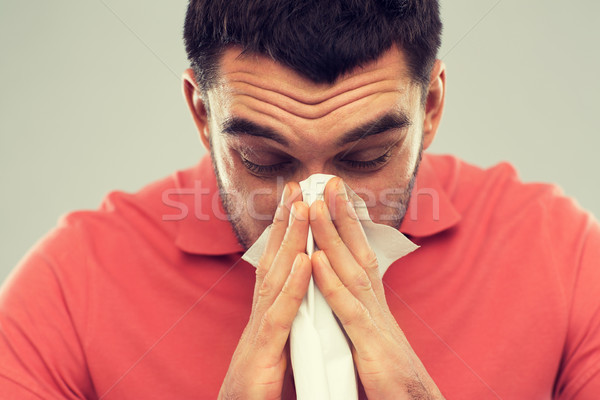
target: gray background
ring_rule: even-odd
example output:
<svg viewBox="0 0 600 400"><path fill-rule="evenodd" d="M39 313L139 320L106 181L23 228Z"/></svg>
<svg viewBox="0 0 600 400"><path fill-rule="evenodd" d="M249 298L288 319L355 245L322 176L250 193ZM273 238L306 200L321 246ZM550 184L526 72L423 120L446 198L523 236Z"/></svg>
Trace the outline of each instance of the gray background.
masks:
<svg viewBox="0 0 600 400"><path fill-rule="evenodd" d="M44 1L0 0L0 240L0 281L36 241L54 226L59 216L71 210L96 208L105 194L114 189L133 191L152 181L195 163L204 152L181 96L180 74L187 66L181 35L186 0L151 2L136 0L62 0ZM595 215L600 215L600 191L596 177L600 164L597 153L600 141L595 121L598 105L600 58L598 51L600 2L585 0L566 2L544 0L443 0L444 43L440 56L448 65L448 85L446 113L432 152L455 154L484 167L505 160L514 163L524 181L554 181Z"/></svg>

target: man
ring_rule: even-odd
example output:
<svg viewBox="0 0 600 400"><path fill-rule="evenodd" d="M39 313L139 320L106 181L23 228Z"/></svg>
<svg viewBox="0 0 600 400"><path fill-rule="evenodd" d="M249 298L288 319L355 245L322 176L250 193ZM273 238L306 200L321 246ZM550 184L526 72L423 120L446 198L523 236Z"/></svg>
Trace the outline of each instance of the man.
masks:
<svg viewBox="0 0 600 400"><path fill-rule="evenodd" d="M350 339L362 397L405 399L440 398L595 399L600 390L600 229L596 221L548 185L523 185L506 164L485 171L455 159L424 154L436 135L444 106L446 76L444 64L436 59L441 27L436 1L258 1L191 1L186 18L185 41L192 68L184 72L183 91L195 124L211 156L197 166L151 185L136 194L111 193L99 211L72 213L31 252L3 288L0 300L0 398L293 398L293 386L286 344L292 322L312 275ZM381 280L376 259L345 196L344 182L363 197L373 221L398 228L422 248L393 264ZM326 185L324 201L305 205L297 183L316 172L339 176ZM272 222L268 243L256 271L239 257ZM304 249L309 225L320 250L309 259Z"/></svg>

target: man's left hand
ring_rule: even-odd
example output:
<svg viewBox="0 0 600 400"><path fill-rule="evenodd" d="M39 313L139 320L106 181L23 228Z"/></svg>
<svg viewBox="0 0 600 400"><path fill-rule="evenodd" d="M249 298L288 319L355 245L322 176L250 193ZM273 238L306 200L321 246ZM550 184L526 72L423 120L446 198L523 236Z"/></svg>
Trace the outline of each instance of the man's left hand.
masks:
<svg viewBox="0 0 600 400"><path fill-rule="evenodd" d="M318 201L312 204L310 210L310 222L316 244L320 250L312 255L313 276L317 285L344 328L352 343L353 359L368 399L443 399L442 395L411 347L388 307L375 253L370 247L352 204L348 199L342 179L334 178L327 184L324 195L325 201Z"/></svg>

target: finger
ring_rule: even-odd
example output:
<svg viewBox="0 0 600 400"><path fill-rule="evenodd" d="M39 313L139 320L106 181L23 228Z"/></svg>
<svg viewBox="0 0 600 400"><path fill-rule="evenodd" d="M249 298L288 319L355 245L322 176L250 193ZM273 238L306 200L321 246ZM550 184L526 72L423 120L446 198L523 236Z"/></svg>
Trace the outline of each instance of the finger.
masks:
<svg viewBox="0 0 600 400"><path fill-rule="evenodd" d="M299 184L295 182L289 182L285 185L282 197L276 211L264 252L259 263L259 269L266 274L276 255L285 235L288 226L291 207L294 202L302 200L302 193Z"/></svg>
<svg viewBox="0 0 600 400"><path fill-rule="evenodd" d="M289 336L285 346L284 352L286 363L286 370L284 376L283 386L281 395L281 399L289 399L296 398L295 386L294 384L293 371L291 363Z"/></svg>
<svg viewBox="0 0 600 400"><path fill-rule="evenodd" d="M273 303L266 311L263 315L259 332L259 336L269 343L264 350L271 352L268 356L281 354L289 335L292 324L308 288L312 270L312 266L310 260L306 254L302 253L298 253L295 257L292 268L286 279L283 287Z"/></svg>
<svg viewBox="0 0 600 400"><path fill-rule="evenodd" d="M308 233L308 206L302 202L295 202L292 207L290 223L271 266L265 276L258 290L258 305L260 309L265 309L271 305L282 289L291 270L294 261L298 253L305 253Z"/></svg>
<svg viewBox="0 0 600 400"><path fill-rule="evenodd" d="M331 263L333 270L345 287L367 307L375 315L379 315L379 302L373 291L371 280L362 267L358 263L348 248L339 235L332 221L326 205L321 201L315 201L311 207L311 225L314 238L318 248L326 253L327 258Z"/></svg>
<svg viewBox="0 0 600 400"><path fill-rule="evenodd" d="M348 197L345 184L341 178L335 178L330 180L325 189L324 196L326 204L332 216L333 223L337 230L339 235L350 251L356 260L363 268L371 280L373 288L380 302L385 302L385 291L381 280L381 276L376 254L369 244L361 223L358 218L353 204ZM335 209L335 213L330 211Z"/></svg>
<svg viewBox="0 0 600 400"><path fill-rule="evenodd" d="M315 282L329 305L342 324L345 330L357 351L370 351L370 338L373 338L377 329L375 322L368 308L354 296L342 282L332 267L329 259L323 250L319 250L313 254L311 261L312 263L312 272Z"/></svg>
<svg viewBox="0 0 600 400"><path fill-rule="evenodd" d="M253 306L255 306L258 299L258 292L283 240L288 227L292 203L302 199L302 193L299 184L295 182L288 182L285 186L283 192L282 197L277 208L264 251L260 258L259 263L256 269L256 279L253 300Z"/></svg>

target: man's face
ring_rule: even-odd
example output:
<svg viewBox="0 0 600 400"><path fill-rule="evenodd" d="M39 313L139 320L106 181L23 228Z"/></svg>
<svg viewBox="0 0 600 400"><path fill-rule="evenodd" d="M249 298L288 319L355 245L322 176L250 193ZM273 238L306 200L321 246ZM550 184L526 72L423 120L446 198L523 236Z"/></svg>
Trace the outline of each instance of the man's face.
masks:
<svg viewBox="0 0 600 400"><path fill-rule="evenodd" d="M332 85L313 83L290 69L263 56L253 55L240 56L240 50L233 48L225 51L220 67L220 81L207 93L210 107L209 129L211 152L226 210L243 245L249 247L271 222L285 182L303 180L316 173L337 175L364 199L371 217L376 222L398 227L404 215L422 149L423 125L425 110L421 102L421 88L410 79L402 53L394 47L377 60L351 72Z"/></svg>

